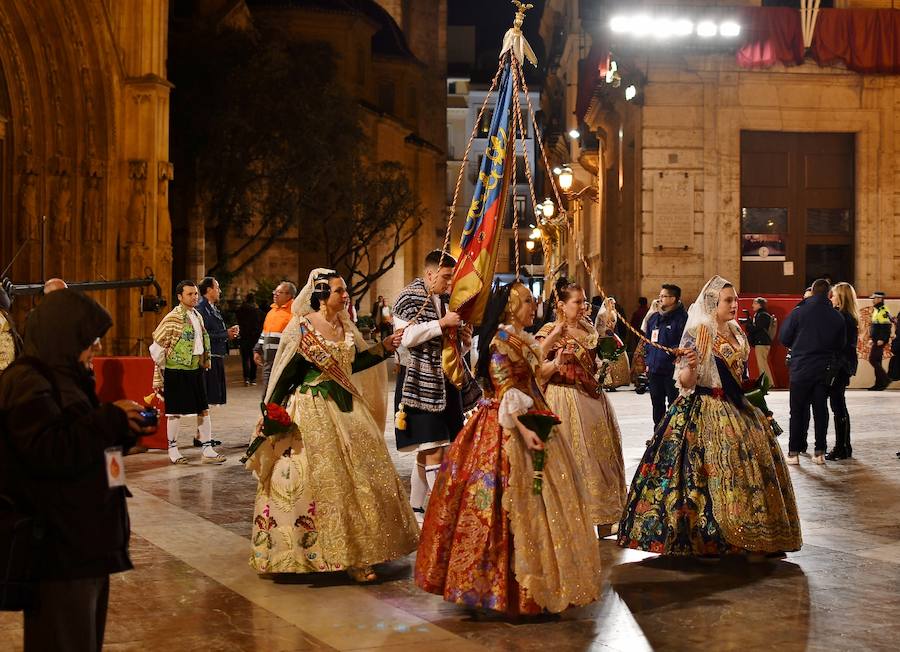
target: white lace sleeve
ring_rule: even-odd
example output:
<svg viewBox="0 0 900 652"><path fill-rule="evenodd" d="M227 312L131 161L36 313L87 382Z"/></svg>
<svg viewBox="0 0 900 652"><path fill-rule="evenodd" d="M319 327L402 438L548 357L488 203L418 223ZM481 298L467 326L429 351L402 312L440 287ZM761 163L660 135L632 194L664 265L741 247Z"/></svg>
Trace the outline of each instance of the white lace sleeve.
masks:
<svg viewBox="0 0 900 652"><path fill-rule="evenodd" d="M517 425L517 417L528 411L533 406L534 401L530 396L515 388L509 388L503 395L499 408L499 421L502 426L506 428L515 429Z"/></svg>

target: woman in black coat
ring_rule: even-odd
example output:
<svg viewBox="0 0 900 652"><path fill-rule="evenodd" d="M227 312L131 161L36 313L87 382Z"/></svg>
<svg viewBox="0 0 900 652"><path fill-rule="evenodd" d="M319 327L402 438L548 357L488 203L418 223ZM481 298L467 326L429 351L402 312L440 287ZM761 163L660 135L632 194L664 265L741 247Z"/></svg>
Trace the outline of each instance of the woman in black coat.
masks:
<svg viewBox="0 0 900 652"><path fill-rule="evenodd" d="M0 413L4 419L0 431L0 492L11 496L20 512L33 515L41 538L35 540L33 554L38 604L25 610L24 650L100 650L102 646L109 590L109 574L133 568L127 551L130 535L125 485L112 486L107 477L107 451L121 453L154 428L144 427L139 404L127 400L101 405L96 395L91 361L100 348L100 339L113 324L109 313L93 300L68 288L47 295L27 320L23 355L0 376Z"/></svg>
<svg viewBox="0 0 900 652"><path fill-rule="evenodd" d="M838 361L834 382L827 388L835 425L836 439L834 448L825 457L829 460L838 460L852 457L852 449L850 437L851 430L849 413L846 404L845 393L851 377L856 374L858 363L857 347L858 337L859 315L856 292L849 283L841 282L832 287L831 302L844 318L846 329L846 340Z"/></svg>

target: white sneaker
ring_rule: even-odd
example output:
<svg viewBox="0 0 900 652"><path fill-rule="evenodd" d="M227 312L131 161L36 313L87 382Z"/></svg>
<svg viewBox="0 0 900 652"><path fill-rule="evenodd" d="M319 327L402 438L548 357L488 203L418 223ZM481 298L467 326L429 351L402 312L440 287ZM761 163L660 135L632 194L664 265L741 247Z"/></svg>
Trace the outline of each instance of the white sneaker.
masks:
<svg viewBox="0 0 900 652"><path fill-rule="evenodd" d="M789 465L798 465L800 464L799 459L799 455L791 455L789 454L786 458L786 463Z"/></svg>
<svg viewBox="0 0 900 652"><path fill-rule="evenodd" d="M813 462L818 465L823 465L827 464L825 459L824 454L813 455L812 460Z"/></svg>

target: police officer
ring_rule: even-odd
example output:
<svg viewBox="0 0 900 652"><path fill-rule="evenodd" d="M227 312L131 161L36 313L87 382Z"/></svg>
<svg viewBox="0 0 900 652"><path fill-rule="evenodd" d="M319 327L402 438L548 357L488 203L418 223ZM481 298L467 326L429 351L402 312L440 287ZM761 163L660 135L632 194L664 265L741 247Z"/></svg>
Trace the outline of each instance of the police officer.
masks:
<svg viewBox="0 0 900 652"><path fill-rule="evenodd" d="M883 391L890 383L890 379L882 364L884 348L890 339L892 324L894 320L884 303L885 293L877 290L870 297L873 301L873 309L869 334L871 342L871 348L868 360L873 367L875 374L875 383L868 391Z"/></svg>

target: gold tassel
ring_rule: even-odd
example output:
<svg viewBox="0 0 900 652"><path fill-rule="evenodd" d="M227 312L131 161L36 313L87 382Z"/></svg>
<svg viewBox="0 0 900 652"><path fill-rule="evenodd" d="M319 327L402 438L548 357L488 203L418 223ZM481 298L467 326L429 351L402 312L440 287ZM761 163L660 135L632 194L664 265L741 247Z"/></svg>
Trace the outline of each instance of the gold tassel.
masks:
<svg viewBox="0 0 900 652"><path fill-rule="evenodd" d="M406 415L403 404L401 403L398 410L395 414L395 428L399 430L406 430L407 426Z"/></svg>

